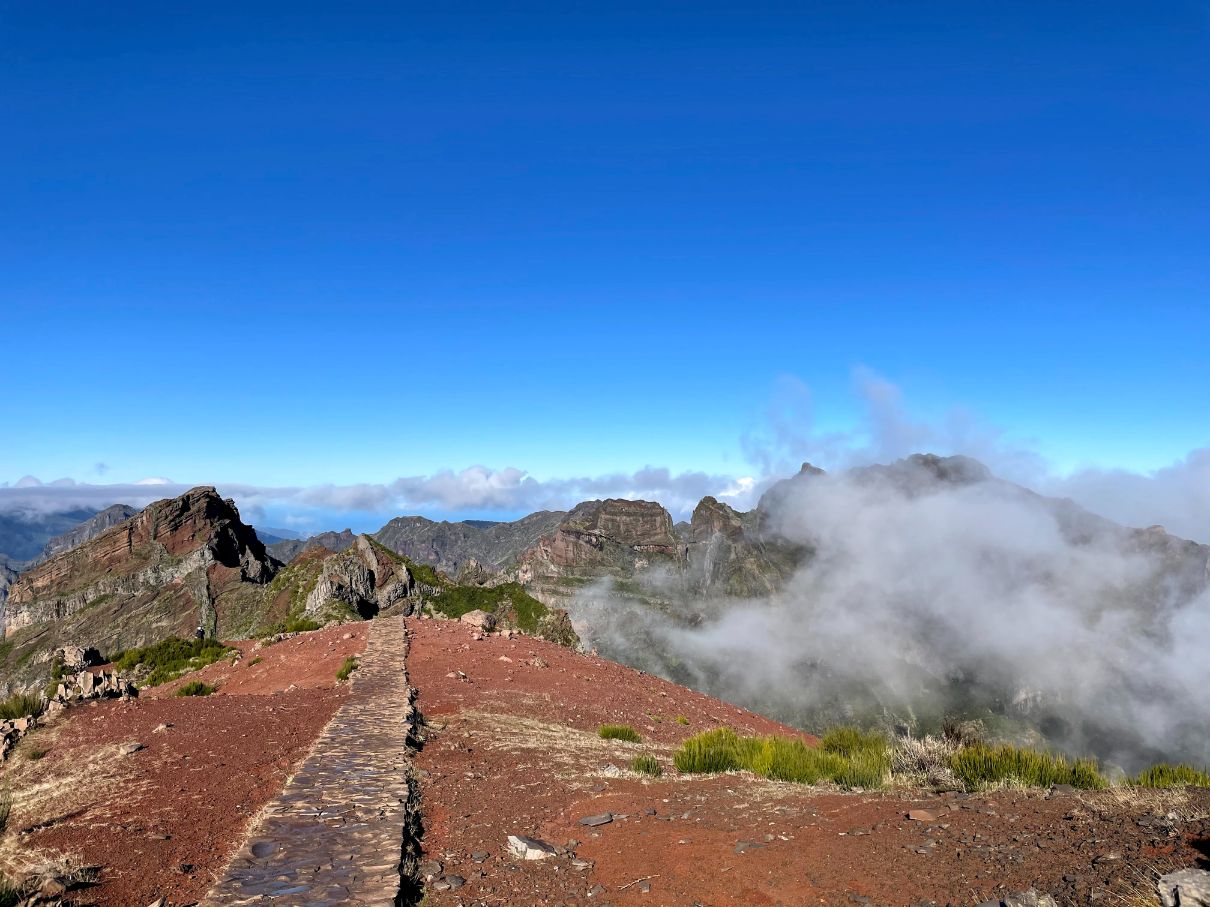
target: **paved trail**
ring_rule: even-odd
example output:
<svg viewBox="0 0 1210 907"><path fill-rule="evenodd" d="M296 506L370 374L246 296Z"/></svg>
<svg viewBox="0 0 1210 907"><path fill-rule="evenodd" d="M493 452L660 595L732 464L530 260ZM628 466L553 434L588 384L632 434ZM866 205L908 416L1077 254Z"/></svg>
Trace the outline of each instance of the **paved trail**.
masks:
<svg viewBox="0 0 1210 907"><path fill-rule="evenodd" d="M373 621L365 653L352 677L352 693L317 740L309 755L278 797L266 806L224 875L202 903L204 907L225 907L271 903L280 907L338 905L393 906L401 896L402 863L412 855L405 853L405 838L415 817L416 790L410 776L411 749L409 743L415 717L405 663L409 643L402 617Z"/></svg>

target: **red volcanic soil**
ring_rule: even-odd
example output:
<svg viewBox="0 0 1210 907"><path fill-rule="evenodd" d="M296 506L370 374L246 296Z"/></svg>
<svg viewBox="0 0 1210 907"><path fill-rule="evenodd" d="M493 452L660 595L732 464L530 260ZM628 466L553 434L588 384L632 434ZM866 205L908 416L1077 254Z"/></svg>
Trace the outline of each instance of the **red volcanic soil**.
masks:
<svg viewBox="0 0 1210 907"><path fill-rule="evenodd" d="M369 627L354 624L303 634L258 650L252 642L237 643L244 656L234 665L225 661L188 676L220 686L216 695L180 699L172 694L182 681L145 691L138 700L104 702L71 708L53 723L27 737L3 768L3 782L17 792L8 832L16 831L16 851L6 847L5 860L10 868L29 869L46 860L67 860L71 866L102 866L99 884L73 893L80 903L117 907L149 904L161 896L171 905L193 904L204 895L244 836L248 822L279 789L347 694L334 677L345 657L363 650ZM123 745L142 744L136 752L123 754ZM46 756L32 760L27 753L47 749Z"/></svg>
<svg viewBox="0 0 1210 907"><path fill-rule="evenodd" d="M1034 886L1065 904L1093 903L1153 885L1152 869L1194 865L1204 857L1196 839L1210 832L1210 792L1062 794L1010 791L979 795L860 794L767 781L750 775L679 776L670 757L684 737L722 723L747 733L794 733L774 722L627 668L533 639L490 636L476 641L470 629L454 622L413 620L409 669L430 731L417 761L422 779L428 905L554 904L635 905L969 904ZM505 849L508 834L531 836L566 849L567 854L539 861L515 861ZM600 740L595 731L603 723L628 723L644 736L639 745ZM647 752L663 763L664 775L654 780L626 771L630 759ZM934 811L935 821L910 821L905 813L918 807ZM580 818L610 813L613 821L590 828ZM455 876L453 889L442 891L447 876Z"/></svg>

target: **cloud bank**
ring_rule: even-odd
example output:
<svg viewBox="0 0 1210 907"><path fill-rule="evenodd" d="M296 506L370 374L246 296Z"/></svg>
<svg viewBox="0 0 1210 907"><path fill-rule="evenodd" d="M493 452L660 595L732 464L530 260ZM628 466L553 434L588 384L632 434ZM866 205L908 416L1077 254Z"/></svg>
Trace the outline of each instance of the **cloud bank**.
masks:
<svg viewBox="0 0 1210 907"><path fill-rule="evenodd" d="M522 468L479 465L399 478L387 483L321 484L305 486L261 486L202 478L191 484L216 484L224 494L234 497L249 519L319 529L340 528L323 521L361 514L372 520L416 513L497 515L504 520L542 509L567 509L586 498L617 497L660 501L678 519L686 519L701 496L712 495L741 510L750 508L773 482L796 471L804 460L831 470L890 461L921 451L972 456L987 464L996 475L1048 495L1069 497L1092 511L1129 526L1162 525L1177 535L1210 544L1210 446L1195 450L1165 468L1151 472L1089 467L1067 475L1054 472L1037 452L1009 440L1003 432L959 408L931 421L912 417L899 388L867 369L854 374L854 390L862 412L854 425L843 431L821 431L816 424L810 391L800 380L786 376L777 382L759 426L741 438L741 447L750 466L743 474L716 474L651 466L635 471L586 476L539 478ZM100 508L116 502L140 506L192 486L163 479L143 480L157 485L85 483L64 478L47 484L29 476L0 485L0 511L54 512L82 506ZM111 468L98 462L92 470L100 475Z"/></svg>

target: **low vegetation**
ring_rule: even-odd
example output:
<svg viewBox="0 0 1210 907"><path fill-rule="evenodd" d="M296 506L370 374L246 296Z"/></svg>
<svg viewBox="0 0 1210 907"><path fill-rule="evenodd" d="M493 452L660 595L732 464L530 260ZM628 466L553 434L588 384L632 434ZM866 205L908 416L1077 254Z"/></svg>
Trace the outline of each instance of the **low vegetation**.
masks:
<svg viewBox="0 0 1210 907"><path fill-rule="evenodd" d="M249 660L246 667L253 667L259 664L263 661L263 657L257 656Z"/></svg>
<svg viewBox="0 0 1210 907"><path fill-rule="evenodd" d="M612 740L617 740L636 743L641 742L641 738L638 732L630 725L612 724L601 725L598 731L598 735L603 739Z"/></svg>
<svg viewBox="0 0 1210 907"><path fill-rule="evenodd" d="M770 779L810 784L828 781L847 787L875 788L883 786L889 780L890 756L885 740L878 735L868 735L849 729L841 729L829 742L829 746L810 747L803 739L777 736L741 736L729 728L719 728L690 737L674 757L674 763L680 772L693 773L745 770Z"/></svg>
<svg viewBox="0 0 1210 907"><path fill-rule="evenodd" d="M1174 765L1166 763L1161 763L1152 766L1140 773L1134 781L1137 786L1151 788L1168 788L1188 786L1203 787L1210 787L1210 773L1185 764Z"/></svg>
<svg viewBox="0 0 1210 907"><path fill-rule="evenodd" d="M683 715L677 715L674 720L677 724L682 725L689 725L690 723L689 719Z"/></svg>
<svg viewBox="0 0 1210 907"><path fill-rule="evenodd" d="M322 625L318 622L309 618L298 616L290 616L261 630L257 635L262 638L282 634L308 632L321 629Z"/></svg>
<svg viewBox="0 0 1210 907"><path fill-rule="evenodd" d="M175 696L182 697L207 696L216 691L216 687L198 680L193 680L184 684L176 691Z"/></svg>
<svg viewBox="0 0 1210 907"><path fill-rule="evenodd" d="M658 777L662 775L662 767L659 761L654 757L650 755L640 755L631 760L630 765L630 769L634 772L652 777Z"/></svg>
<svg viewBox="0 0 1210 907"><path fill-rule="evenodd" d="M1018 747L1008 744L992 746L981 742L959 748L950 758L950 766L956 778L969 789L974 790L997 785L1028 787L1049 787L1056 784L1066 784L1083 789L1102 789L1108 786L1095 759L1082 759L1070 760L1062 755Z"/></svg>
<svg viewBox="0 0 1210 907"><path fill-rule="evenodd" d="M347 681L351 675L359 667L357 658L349 656L345 658L340 668L336 674L337 681Z"/></svg>
<svg viewBox="0 0 1210 907"><path fill-rule="evenodd" d="M171 681L184 674L211 664L226 656L233 654L234 650L213 639L183 639L172 637L150 646L128 650L114 656L114 665L120 672L130 672L140 668L149 672L144 682L145 686L155 686Z"/></svg>
<svg viewBox="0 0 1210 907"><path fill-rule="evenodd" d="M13 720L25 717L36 717L42 714L45 708L45 699L38 694L20 692L12 695L0 702L0 720Z"/></svg>
<svg viewBox="0 0 1210 907"><path fill-rule="evenodd" d="M48 748L38 747L32 747L26 751L25 755L28 760L35 761L39 760L45 757L50 751Z"/></svg>

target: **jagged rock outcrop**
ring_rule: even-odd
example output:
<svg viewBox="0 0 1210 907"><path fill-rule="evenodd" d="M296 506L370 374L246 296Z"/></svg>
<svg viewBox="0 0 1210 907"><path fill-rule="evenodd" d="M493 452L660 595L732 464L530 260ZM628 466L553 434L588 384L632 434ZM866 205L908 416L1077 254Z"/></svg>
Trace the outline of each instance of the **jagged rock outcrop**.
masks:
<svg viewBox="0 0 1210 907"><path fill-rule="evenodd" d="M572 597L577 589L601 580L626 583L639 574L656 567L680 572L687 563L687 546L677 538L670 514L659 503L621 499L608 499L581 503L576 506L554 530L521 553L515 575L537 599L553 605L562 605Z"/></svg>
<svg viewBox="0 0 1210 907"><path fill-rule="evenodd" d="M57 555L70 550L94 538L110 528L138 514L138 509L124 504L116 504L104 509L67 532L53 538L47 542L42 552L34 562L34 566Z"/></svg>
<svg viewBox="0 0 1210 907"><path fill-rule="evenodd" d="M775 592L804 561L809 554L807 549L761 532L761 511L741 513L707 495L695 509L690 526L686 583L687 589L701 594L740 597L764 596Z"/></svg>
<svg viewBox="0 0 1210 907"><path fill-rule="evenodd" d="M458 574L464 564L473 559L485 570L498 571L514 564L521 552L532 546L543 536L553 532L567 514L560 511L540 511L513 522L490 522L473 520L458 522L436 522L417 516L402 517L391 520L374 535L377 540L392 550L416 562L430 565L453 576Z"/></svg>
<svg viewBox="0 0 1210 907"><path fill-rule="evenodd" d="M140 513L75 548L62 552L20 576L12 585L4 606L6 642L0 676L6 689L28 684L45 676L54 650L67 645L86 645L110 652L154 641L169 635L191 635L199 624L210 633L235 636L250 629L249 621L279 564L269 556L251 528L242 522L233 501L222 499L212 487L198 487L177 498L155 502Z"/></svg>
<svg viewBox="0 0 1210 907"><path fill-rule="evenodd" d="M302 553L317 548L323 548L336 553L343 552L353 545L357 537L351 530L347 528L339 532L330 531L317 534L304 539L286 539L267 545L266 548L273 557L284 563L290 563Z"/></svg>
<svg viewBox="0 0 1210 907"><path fill-rule="evenodd" d="M368 537L361 534L347 551L333 555L324 560L317 582L306 598L304 613L310 618L327 619L354 614L363 619L371 618L397 603L417 595L421 590L408 568L372 542ZM400 610L404 614L411 614L419 599L415 603Z"/></svg>

